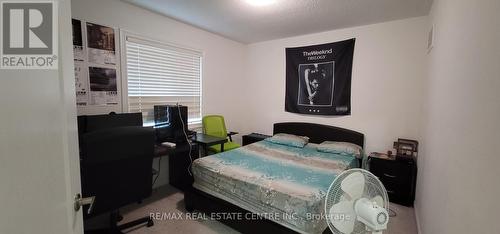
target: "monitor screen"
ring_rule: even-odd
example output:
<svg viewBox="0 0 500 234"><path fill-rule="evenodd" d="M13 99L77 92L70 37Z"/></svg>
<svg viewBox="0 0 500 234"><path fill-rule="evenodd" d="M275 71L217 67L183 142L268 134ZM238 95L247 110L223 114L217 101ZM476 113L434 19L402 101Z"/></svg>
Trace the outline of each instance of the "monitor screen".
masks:
<svg viewBox="0 0 500 234"><path fill-rule="evenodd" d="M187 114L187 107L179 105L155 105L154 108L155 123L156 137L157 143L168 142L172 142L177 143L186 142L186 138L184 133L188 131Z"/></svg>

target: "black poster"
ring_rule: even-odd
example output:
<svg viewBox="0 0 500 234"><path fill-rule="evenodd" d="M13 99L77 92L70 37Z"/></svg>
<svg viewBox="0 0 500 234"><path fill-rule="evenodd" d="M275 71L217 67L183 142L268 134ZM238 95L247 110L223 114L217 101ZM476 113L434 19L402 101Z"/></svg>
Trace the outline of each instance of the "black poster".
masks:
<svg viewBox="0 0 500 234"><path fill-rule="evenodd" d="M318 115L350 115L351 111L350 97L351 95L351 79L354 47L355 43L355 39L326 44L292 48L286 48L286 86L285 109L288 112Z"/></svg>

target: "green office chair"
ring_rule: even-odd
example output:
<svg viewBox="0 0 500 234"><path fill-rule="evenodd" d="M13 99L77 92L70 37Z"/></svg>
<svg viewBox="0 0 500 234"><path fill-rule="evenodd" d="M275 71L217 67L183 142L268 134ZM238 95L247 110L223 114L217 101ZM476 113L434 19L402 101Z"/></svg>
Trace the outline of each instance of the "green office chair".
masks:
<svg viewBox="0 0 500 234"><path fill-rule="evenodd" d="M232 135L238 134L235 132L227 132L225 124L224 117L219 115L209 115L203 117L202 121L203 129L203 133L209 135L224 138L228 138L229 136L229 141L224 144L224 151L228 151L240 147L240 145L232 141ZM219 145L209 146L209 150L217 153L221 152L221 146Z"/></svg>

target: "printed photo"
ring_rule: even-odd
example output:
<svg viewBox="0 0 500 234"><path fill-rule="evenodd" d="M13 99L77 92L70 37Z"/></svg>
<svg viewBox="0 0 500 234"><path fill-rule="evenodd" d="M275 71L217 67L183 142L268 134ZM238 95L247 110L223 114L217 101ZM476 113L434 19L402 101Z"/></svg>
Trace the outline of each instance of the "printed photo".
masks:
<svg viewBox="0 0 500 234"><path fill-rule="evenodd" d="M90 86L90 90L93 91L117 91L116 73L115 69L96 67L89 67Z"/></svg>
<svg viewBox="0 0 500 234"><path fill-rule="evenodd" d="M88 47L91 48L109 51L115 51L115 33L113 28L108 27L95 24L87 23L87 35Z"/></svg>
<svg viewBox="0 0 500 234"><path fill-rule="evenodd" d="M298 105L313 106L333 106L334 78L334 61L330 62L323 63L303 64L299 64L299 77L298 100Z"/></svg>

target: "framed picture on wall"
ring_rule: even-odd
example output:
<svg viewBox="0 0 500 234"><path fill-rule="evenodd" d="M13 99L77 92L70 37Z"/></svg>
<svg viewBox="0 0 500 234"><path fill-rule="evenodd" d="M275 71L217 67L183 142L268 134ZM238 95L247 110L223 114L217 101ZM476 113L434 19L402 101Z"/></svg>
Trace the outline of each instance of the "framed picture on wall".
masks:
<svg viewBox="0 0 500 234"><path fill-rule="evenodd" d="M394 142L394 147L397 151L397 155L403 155L412 156L416 157L418 152L418 141L409 139L398 138L398 142Z"/></svg>

